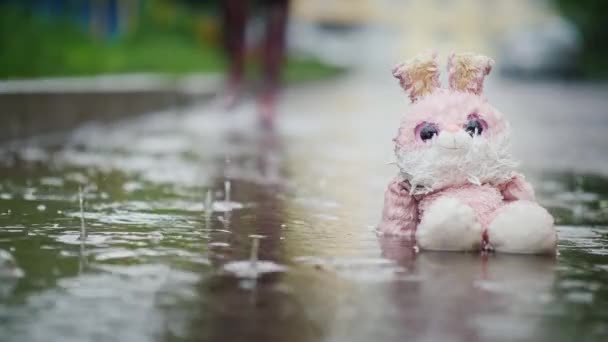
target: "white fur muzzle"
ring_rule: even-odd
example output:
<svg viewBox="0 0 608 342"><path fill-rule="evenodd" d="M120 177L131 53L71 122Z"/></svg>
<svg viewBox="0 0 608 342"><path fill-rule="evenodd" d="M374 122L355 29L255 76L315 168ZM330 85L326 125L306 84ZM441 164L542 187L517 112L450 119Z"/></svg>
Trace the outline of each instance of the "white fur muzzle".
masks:
<svg viewBox="0 0 608 342"><path fill-rule="evenodd" d="M492 137L488 139L482 136L469 137L464 131L456 133L441 132L440 135L427 142L420 148L412 151L396 150L397 165L400 169L402 179L410 181L412 194L424 194L450 186L456 186L470 183L479 185L484 184L496 185L508 181L512 176L517 163L513 160L510 150L509 132L504 133L499 137Z"/></svg>

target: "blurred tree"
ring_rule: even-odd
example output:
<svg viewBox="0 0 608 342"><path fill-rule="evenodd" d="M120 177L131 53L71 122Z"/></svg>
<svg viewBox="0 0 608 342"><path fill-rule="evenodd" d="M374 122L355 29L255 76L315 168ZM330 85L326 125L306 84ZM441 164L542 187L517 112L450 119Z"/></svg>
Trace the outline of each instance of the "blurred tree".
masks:
<svg viewBox="0 0 608 342"><path fill-rule="evenodd" d="M177 0L177 1L190 6L194 8L210 9L213 8L213 9L218 8L223 0Z"/></svg>
<svg viewBox="0 0 608 342"><path fill-rule="evenodd" d="M583 56L583 67L587 72L595 74L599 73L604 76L608 76L608 39L608 26L605 18L608 11L608 1L604 0L553 0L562 14L573 22L579 29L583 37L583 43L584 47Z"/></svg>

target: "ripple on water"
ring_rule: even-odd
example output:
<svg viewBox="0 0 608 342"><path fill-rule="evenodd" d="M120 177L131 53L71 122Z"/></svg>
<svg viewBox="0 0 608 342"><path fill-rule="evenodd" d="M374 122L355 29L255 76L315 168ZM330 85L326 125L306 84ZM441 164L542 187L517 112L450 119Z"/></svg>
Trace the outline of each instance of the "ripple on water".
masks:
<svg viewBox="0 0 608 342"><path fill-rule="evenodd" d="M266 274L279 273L286 272L289 267L270 261L259 260L255 262L251 262L250 260L243 260L241 261L235 261L229 262L223 265L223 270L228 273L240 278L254 279L262 276Z"/></svg>
<svg viewBox="0 0 608 342"><path fill-rule="evenodd" d="M24 277L25 273L22 269L18 267L16 262L11 253L7 251L0 249L0 300L4 298L9 298L20 279ZM0 312L2 311L2 306L0 301ZM0 317L3 315L0 313Z"/></svg>
<svg viewBox="0 0 608 342"><path fill-rule="evenodd" d="M135 211L115 210L109 213L99 212L84 212L84 218L88 221L94 221L112 225L127 225L150 226L168 226L186 228L192 227L187 218L174 215ZM81 217L81 212L66 212L66 216L71 217Z"/></svg>
<svg viewBox="0 0 608 342"><path fill-rule="evenodd" d="M104 153L72 150L64 150L60 156L60 162L73 166L82 167L93 167L100 171L108 173L112 171L118 171L138 175L141 179L152 183L161 184L168 184L192 186L199 186L202 184L210 184L212 180L211 172L198 163L183 158L178 155L170 154L160 155L130 154ZM86 176L79 183L86 184Z"/></svg>
<svg viewBox="0 0 608 342"><path fill-rule="evenodd" d="M69 232L59 235L55 239L57 241L65 244L78 245L82 244L99 246L106 245L109 240L111 240L112 236L108 235L97 234L93 234L89 233L83 242L80 238L80 232L73 231L75 232Z"/></svg>
<svg viewBox="0 0 608 342"><path fill-rule="evenodd" d="M215 247L224 248L230 247L230 244L225 242L210 242L208 245L211 247Z"/></svg>
<svg viewBox="0 0 608 342"><path fill-rule="evenodd" d="M344 278L359 282L383 282L398 279L419 281L417 277L409 277L404 274L406 270L402 267L396 264L394 261L383 258L343 257L334 257L328 258L309 256L294 257L295 262L306 265L309 265L321 270L331 271Z"/></svg>
<svg viewBox="0 0 608 342"><path fill-rule="evenodd" d="M594 227L594 228L579 226L559 226L557 227L559 239L559 249L582 249L591 254L600 255L608 255L608 242L606 238L604 238L605 234L608 233L608 227Z"/></svg>
<svg viewBox="0 0 608 342"><path fill-rule="evenodd" d="M10 278L20 278L24 276L24 272L18 267L11 253L7 251L0 249L0 283L2 279L6 280Z"/></svg>
<svg viewBox="0 0 608 342"><path fill-rule="evenodd" d="M574 303L585 304L593 302L594 294L590 292L584 292L576 291L574 292L570 292L566 294L565 298L569 301Z"/></svg>
<svg viewBox="0 0 608 342"><path fill-rule="evenodd" d="M40 184L44 186L61 187L64 185L64 181L62 178L58 177L54 177L48 176L50 177L44 177L40 178Z"/></svg>
<svg viewBox="0 0 608 342"><path fill-rule="evenodd" d="M169 299L176 302L185 303L195 300L197 293L192 290L201 277L197 273L171 268L167 265L150 263L145 265L105 265L97 268L99 272L60 280L57 288L52 288L31 296L25 305L12 309L6 318L11 324L9 333L18 341L46 341L51 336L61 336L61 341L85 341L95 339L105 340L144 341L153 340L165 331L166 324L179 317L168 317L158 306L159 301L165 302ZM169 298L164 293L166 289L171 289Z"/></svg>
<svg viewBox="0 0 608 342"><path fill-rule="evenodd" d="M159 259L159 260L176 257L187 261L192 264L207 265L211 264L207 257L196 252L191 252L181 249L163 247L165 248L124 248L112 247L110 248L102 248L90 251L89 254L93 256L94 260L100 262L118 260L142 258L149 262L152 260Z"/></svg>
<svg viewBox="0 0 608 342"><path fill-rule="evenodd" d="M203 213L205 210L205 206L203 202L189 200L175 199L174 200L148 201L138 201L134 200L126 202L97 203L92 205L91 208L97 211L102 210L114 209L115 210L132 212L161 210L170 211L177 211L196 212ZM242 209L250 206L247 206L239 202L231 201L214 201L212 204L212 208L213 212L225 212Z"/></svg>

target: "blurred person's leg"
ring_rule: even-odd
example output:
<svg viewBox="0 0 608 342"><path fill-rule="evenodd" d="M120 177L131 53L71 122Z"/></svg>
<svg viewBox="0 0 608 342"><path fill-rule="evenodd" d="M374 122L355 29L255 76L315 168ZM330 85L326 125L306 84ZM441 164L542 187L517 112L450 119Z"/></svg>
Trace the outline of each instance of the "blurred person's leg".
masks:
<svg viewBox="0 0 608 342"><path fill-rule="evenodd" d="M276 108L276 99L281 79L281 70L284 62L286 41L286 30L288 18L288 14L289 0L263 0L267 8L267 20L263 56L263 89L259 99L259 110L260 118L264 126L272 126Z"/></svg>
<svg viewBox="0 0 608 342"><path fill-rule="evenodd" d="M224 43L229 61L229 66L225 97L225 103L227 107L234 105L241 89L244 75L245 65L245 30L249 4L247 0L223 0L222 5L224 23L223 24Z"/></svg>

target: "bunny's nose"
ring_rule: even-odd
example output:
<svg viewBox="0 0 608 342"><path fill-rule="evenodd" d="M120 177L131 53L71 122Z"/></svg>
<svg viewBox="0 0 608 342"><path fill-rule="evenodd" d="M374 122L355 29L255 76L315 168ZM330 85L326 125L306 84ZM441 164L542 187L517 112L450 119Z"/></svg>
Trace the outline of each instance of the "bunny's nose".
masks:
<svg viewBox="0 0 608 342"><path fill-rule="evenodd" d="M455 124L449 124L445 129L446 131L454 133L459 132L457 131L461 130L461 127Z"/></svg>
<svg viewBox="0 0 608 342"><path fill-rule="evenodd" d="M464 130L460 129L456 132L450 132L447 128L442 131L439 134L436 141L437 145L443 148L451 150L456 150L467 151L472 139Z"/></svg>

